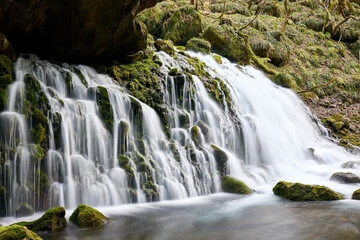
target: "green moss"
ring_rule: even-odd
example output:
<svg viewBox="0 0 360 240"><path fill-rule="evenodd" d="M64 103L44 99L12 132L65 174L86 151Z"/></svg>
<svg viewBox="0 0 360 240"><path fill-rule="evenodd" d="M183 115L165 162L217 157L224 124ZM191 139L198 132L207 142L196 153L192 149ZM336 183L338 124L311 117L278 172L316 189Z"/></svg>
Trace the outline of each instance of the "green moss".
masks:
<svg viewBox="0 0 360 240"><path fill-rule="evenodd" d="M96 98L97 104L99 108L99 110L100 116L106 128L111 132L112 132L113 126L113 121L114 117L113 116L113 111L112 107L110 103L108 92L106 88L99 86L98 88L97 86Z"/></svg>
<svg viewBox="0 0 360 240"><path fill-rule="evenodd" d="M246 184L239 180L232 177L226 176L224 176L222 184L223 188L224 191L229 193L242 194L250 194L253 192Z"/></svg>
<svg viewBox="0 0 360 240"><path fill-rule="evenodd" d="M220 56L218 55L213 55L213 59L219 64L222 64L222 60Z"/></svg>
<svg viewBox="0 0 360 240"><path fill-rule="evenodd" d="M246 66L250 61L250 56L246 53L245 48L245 42L241 39L237 35L232 27L225 25L210 25L205 31L203 37L210 42L212 47L212 51L228 58L233 61L237 62L242 61Z"/></svg>
<svg viewBox="0 0 360 240"><path fill-rule="evenodd" d="M0 227L0 239L3 240L18 240L22 239L31 240L41 240L41 239L38 235L31 231L27 228L23 226L13 225L11 226Z"/></svg>
<svg viewBox="0 0 360 240"><path fill-rule="evenodd" d="M296 88L296 83L294 78L289 74L285 74L279 73L273 77L273 81L283 87L295 89L293 88Z"/></svg>
<svg viewBox="0 0 360 240"><path fill-rule="evenodd" d="M215 159L217 163L220 174L225 174L226 170L226 166L228 159L227 154L221 149L217 146L212 144L211 146L213 150Z"/></svg>
<svg viewBox="0 0 360 240"><path fill-rule="evenodd" d="M274 48L272 44L268 41L264 39L258 38L252 38L250 42L251 49L253 50L253 51L257 56L265 58L269 56L270 51Z"/></svg>
<svg viewBox="0 0 360 240"><path fill-rule="evenodd" d="M298 183L293 183L281 181L276 184L277 185L273 188L273 192L277 195L293 201L323 201L338 200L342 199L342 196L328 188L323 186L313 185L309 185Z"/></svg>
<svg viewBox="0 0 360 240"><path fill-rule="evenodd" d="M352 199L359 200L360 200L360 189L359 189L355 191L354 191L352 195Z"/></svg>
<svg viewBox="0 0 360 240"><path fill-rule="evenodd" d="M164 39L168 39L172 41L177 45L185 45L187 41L194 37L198 37L203 32L202 23L202 17L200 13L196 11L194 6L190 5L175 10L167 20L163 23L162 27L162 31L161 38Z"/></svg>
<svg viewBox="0 0 360 240"><path fill-rule="evenodd" d="M67 223L65 216L65 209L62 207L54 207L45 212L42 216L42 217L32 222L24 222L16 223L16 225L25 226L29 229L35 231L50 231L54 232L63 230L66 227Z"/></svg>
<svg viewBox="0 0 360 240"><path fill-rule="evenodd" d="M137 139L135 142L136 147L139 152L144 155L146 154L146 150L145 143L142 139Z"/></svg>
<svg viewBox="0 0 360 240"><path fill-rule="evenodd" d="M196 52L200 52L206 54L210 54L211 48L211 43L206 40L198 38L191 38L186 44L186 49L189 50Z"/></svg>
<svg viewBox="0 0 360 240"><path fill-rule="evenodd" d="M175 51L174 46L172 42L173 41L165 40L158 40L155 42L155 46L158 51L163 51L170 55L170 56L174 56L175 55Z"/></svg>
<svg viewBox="0 0 360 240"><path fill-rule="evenodd" d="M201 141L200 134L199 136L200 131L198 127L199 126L192 126L190 130L190 133L192 141L198 146L201 142Z"/></svg>
<svg viewBox="0 0 360 240"><path fill-rule="evenodd" d="M160 37L161 31L161 27L163 22L163 18L164 10L163 10L158 6L154 6L154 7L147 9L146 10L141 12L138 16L138 19L146 25L149 33L155 36Z"/></svg>
<svg viewBox="0 0 360 240"><path fill-rule="evenodd" d="M287 64L290 58L290 48L285 43L276 41L273 41L272 43L274 47L271 51L270 50L269 57L271 61L271 63L278 67L285 66L283 65Z"/></svg>
<svg viewBox="0 0 360 240"><path fill-rule="evenodd" d="M13 73L13 64L11 60L6 56L4 55L0 55L0 76L7 75L12 75Z"/></svg>
<svg viewBox="0 0 360 240"><path fill-rule="evenodd" d="M100 212L95 209L83 204L80 204L74 211L70 217L69 220L80 227L81 228L86 228L90 227L92 228L96 227L99 227L109 222L109 219L106 217Z"/></svg>
<svg viewBox="0 0 360 240"><path fill-rule="evenodd" d="M169 71L169 75L172 76L174 76L178 74L178 69L177 68L173 68Z"/></svg>
<svg viewBox="0 0 360 240"><path fill-rule="evenodd" d="M186 49L186 47L184 46L176 46L176 49L180 51L185 51Z"/></svg>
<svg viewBox="0 0 360 240"><path fill-rule="evenodd" d="M128 157L123 155L119 155L118 158L119 166L123 168L124 167L127 165L128 165L129 161L130 161Z"/></svg>

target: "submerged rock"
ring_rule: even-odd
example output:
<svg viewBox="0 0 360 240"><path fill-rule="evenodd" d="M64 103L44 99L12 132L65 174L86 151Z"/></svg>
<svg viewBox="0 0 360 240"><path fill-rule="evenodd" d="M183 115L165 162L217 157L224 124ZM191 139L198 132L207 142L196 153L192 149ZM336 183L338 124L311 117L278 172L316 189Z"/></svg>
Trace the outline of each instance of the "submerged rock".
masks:
<svg viewBox="0 0 360 240"><path fill-rule="evenodd" d="M246 185L246 184L239 180L235 178L227 176L224 176L222 185L225 192L239 194L250 194L254 192Z"/></svg>
<svg viewBox="0 0 360 240"><path fill-rule="evenodd" d="M0 239L3 240L41 240L41 238L36 234L24 226L15 225L11 225L11 226L0 227Z"/></svg>
<svg viewBox="0 0 360 240"><path fill-rule="evenodd" d="M338 200L342 199L342 196L330 189L324 186L303 184L299 183L295 183L280 181L276 185L273 189L274 194L285 198L294 201L323 201Z"/></svg>
<svg viewBox="0 0 360 240"><path fill-rule="evenodd" d="M45 212L42 216L42 217L32 222L22 222L16 223L16 225L23 226L24 226L31 230L36 231L50 231L54 232L63 230L66 227L67 223L65 216L65 209L62 207L54 207Z"/></svg>
<svg viewBox="0 0 360 240"><path fill-rule="evenodd" d="M350 161L346 162L341 165L343 169L344 168L359 169L360 169L360 161Z"/></svg>
<svg viewBox="0 0 360 240"><path fill-rule="evenodd" d="M108 223L109 219L106 217L100 212L95 209L83 204L80 204L71 215L69 220L80 227L80 228L97 227L101 226Z"/></svg>
<svg viewBox="0 0 360 240"><path fill-rule="evenodd" d="M329 180L336 181L343 183L360 183L360 177L355 174L349 172L343 173L345 172L336 172L338 173L334 173Z"/></svg>
<svg viewBox="0 0 360 240"><path fill-rule="evenodd" d="M15 212L16 217L20 217L29 216L33 215L34 213L32 206L31 207L28 203L24 203L18 207Z"/></svg>

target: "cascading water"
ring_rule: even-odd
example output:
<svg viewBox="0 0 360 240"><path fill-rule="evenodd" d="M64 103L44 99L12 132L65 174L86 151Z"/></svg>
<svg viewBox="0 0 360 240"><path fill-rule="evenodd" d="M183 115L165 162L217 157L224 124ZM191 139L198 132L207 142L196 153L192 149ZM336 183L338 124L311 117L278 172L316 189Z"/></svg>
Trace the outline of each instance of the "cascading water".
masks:
<svg viewBox="0 0 360 240"><path fill-rule="evenodd" d="M269 193L271 184L280 179L330 185L348 195L353 187L345 190L341 184L328 182L328 178L341 164L353 157L322 136L327 133L309 114L306 108L293 92L275 85L260 72L250 67L239 67L224 59L220 66L211 56L188 53L206 63L207 81L198 76L180 73L194 68L181 54L177 55L176 60L163 52L158 52L159 58L163 65L159 70L165 81L159 81L163 92L163 99L169 119L169 135L164 132L163 122L153 109L127 93L126 89L109 77L85 66L59 66L31 57L27 59L19 58L15 65L16 71L16 80L9 88L7 110L0 114L0 153L1 173L0 186L3 193L1 201L5 206L3 214L12 216L21 204L28 203L38 210L60 205L74 209L80 202L94 206L115 205L126 203L185 198L221 191L221 175L230 175L242 180L258 192ZM177 68L180 74L169 74L170 68ZM213 96L208 92L209 84L214 87Z"/></svg>

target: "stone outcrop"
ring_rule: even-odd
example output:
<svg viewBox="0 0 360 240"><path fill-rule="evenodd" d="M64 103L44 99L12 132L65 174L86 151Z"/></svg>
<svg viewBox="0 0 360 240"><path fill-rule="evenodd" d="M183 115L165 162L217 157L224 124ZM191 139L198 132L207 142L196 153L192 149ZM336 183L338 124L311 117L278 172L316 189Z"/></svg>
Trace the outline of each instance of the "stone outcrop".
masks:
<svg viewBox="0 0 360 240"><path fill-rule="evenodd" d="M0 30L9 40L17 52L33 52L45 57L53 57L60 60L88 62L101 62L125 58L126 55L132 54L142 49L146 48L147 32L146 26L135 19L136 15L141 11L154 5L161 0L153 0L91 1L87 0L73 1L67 0L63 1L47 0L49 1L32 0L28 1L24 0L11 1L5 0L0 0Z"/></svg>

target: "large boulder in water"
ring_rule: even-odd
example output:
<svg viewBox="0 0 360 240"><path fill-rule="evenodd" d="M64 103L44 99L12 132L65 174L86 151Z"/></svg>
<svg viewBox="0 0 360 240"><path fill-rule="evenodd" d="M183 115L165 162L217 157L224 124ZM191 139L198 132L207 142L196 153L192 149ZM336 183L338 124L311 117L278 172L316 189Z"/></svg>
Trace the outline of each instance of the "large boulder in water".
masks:
<svg viewBox="0 0 360 240"><path fill-rule="evenodd" d="M295 183L280 181L276 185L273 189L274 194L285 198L294 201L323 201L338 200L342 199L342 196L330 189L324 186L312 185L303 184L299 183Z"/></svg>
<svg viewBox="0 0 360 240"><path fill-rule="evenodd" d="M17 208L15 212L17 218L18 217L22 217L29 216L33 215L34 212L32 206L31 207L28 203L24 203L22 204Z"/></svg>
<svg viewBox="0 0 360 240"><path fill-rule="evenodd" d="M101 226L109 222L109 219L106 217L100 212L95 209L83 204L80 204L75 210L72 215L71 215L69 220L80 227L81 228L85 228L92 227L92 228Z"/></svg>
<svg viewBox="0 0 360 240"><path fill-rule="evenodd" d="M59 59L87 62L92 61L102 62L120 58L140 50L146 48L147 32L146 26L138 21L135 17L140 11L153 6L161 0L143 0L121 1L112 0L108 1L97 1L83 0L73 1L67 0L63 1L49 0L45 1L37 0L18 0L14 1L0 0L0 31L7 37L18 52L34 52L40 55L55 57Z"/></svg>
<svg viewBox="0 0 360 240"><path fill-rule="evenodd" d="M360 177L355 174L348 172L336 172L338 173L334 173L329 180L336 181L343 183L360 183Z"/></svg>
<svg viewBox="0 0 360 240"><path fill-rule="evenodd" d="M254 192L243 182L235 178L227 176L224 176L222 186L223 184L223 189L225 192L239 194L250 194Z"/></svg>
<svg viewBox="0 0 360 240"><path fill-rule="evenodd" d="M359 200L360 200L360 189L359 189L355 191L354 192L352 195L352 199Z"/></svg>
<svg viewBox="0 0 360 240"><path fill-rule="evenodd" d="M42 216L42 217L32 222L22 222L16 223L16 225L23 226L24 226L33 231L50 231L54 232L63 230L66 227L67 223L65 216L65 209L62 207L54 207L45 212Z"/></svg>
<svg viewBox="0 0 360 240"><path fill-rule="evenodd" d="M41 240L41 238L36 234L30 230L26 227L17 225L14 225L10 226L0 227L0 239L5 240L20 240L24 239L29 240Z"/></svg>

